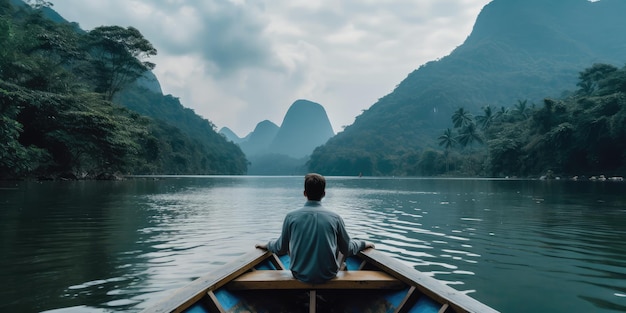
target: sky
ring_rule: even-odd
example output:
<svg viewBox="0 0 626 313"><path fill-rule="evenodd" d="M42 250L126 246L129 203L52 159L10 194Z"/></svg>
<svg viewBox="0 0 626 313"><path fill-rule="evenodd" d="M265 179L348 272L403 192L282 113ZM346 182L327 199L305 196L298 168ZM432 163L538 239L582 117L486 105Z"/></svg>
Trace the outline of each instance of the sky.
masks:
<svg viewBox="0 0 626 313"><path fill-rule="evenodd" d="M146 60L157 64L154 70L164 92L180 99L182 105L211 121L217 128L228 127L240 137L246 136L260 121L269 120L280 126L289 107L299 98L319 103L324 107L336 134L353 122L356 117L394 89L411 72L427 62L439 59L449 54L468 37L481 9L492 0L196 0L52 0L53 8L67 20L78 23L85 31L104 25L133 26L158 50L158 55Z"/></svg>

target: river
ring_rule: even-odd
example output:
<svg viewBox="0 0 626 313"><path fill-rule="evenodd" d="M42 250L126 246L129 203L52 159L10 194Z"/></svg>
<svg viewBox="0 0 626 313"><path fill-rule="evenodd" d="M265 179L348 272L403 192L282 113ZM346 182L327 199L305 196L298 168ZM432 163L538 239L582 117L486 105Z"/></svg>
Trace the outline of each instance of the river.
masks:
<svg viewBox="0 0 626 313"><path fill-rule="evenodd" d="M0 312L136 312L154 303L160 297L227 262L250 251L255 243L278 237L284 214L304 204L302 177L205 176L201 177L152 177L113 181L41 182L0 182L0 282ZM351 236L375 242L376 248L502 312L626 312L626 183L615 182L510 180L328 177L327 194L322 203L342 214Z"/></svg>

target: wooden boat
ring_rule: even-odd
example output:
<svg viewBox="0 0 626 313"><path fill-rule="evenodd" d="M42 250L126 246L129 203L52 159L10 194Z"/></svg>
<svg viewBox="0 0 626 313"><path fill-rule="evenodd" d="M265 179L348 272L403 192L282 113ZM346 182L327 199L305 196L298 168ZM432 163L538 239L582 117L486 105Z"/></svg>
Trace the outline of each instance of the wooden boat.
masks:
<svg viewBox="0 0 626 313"><path fill-rule="evenodd" d="M473 312L492 313L497 311L474 299L444 284L409 267L377 250L369 249L346 259L345 266L334 279L322 284L307 284L294 279L288 269L290 257L284 256L279 257L269 252L257 249L178 290L152 307L145 309L143 313L166 312L208 313L218 312L368 312L455 313Z"/></svg>

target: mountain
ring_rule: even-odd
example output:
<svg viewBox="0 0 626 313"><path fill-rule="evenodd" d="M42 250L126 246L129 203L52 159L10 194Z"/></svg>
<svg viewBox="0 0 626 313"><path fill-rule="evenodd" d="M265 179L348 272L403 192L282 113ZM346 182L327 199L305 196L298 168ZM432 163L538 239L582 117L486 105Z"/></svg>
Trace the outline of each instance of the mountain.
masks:
<svg viewBox="0 0 626 313"><path fill-rule="evenodd" d="M323 144L330 138L334 136L334 132L331 125L325 110L320 104L306 100L297 100L291 105L286 114L278 132L268 148L273 153L282 154L296 158L300 158L311 154L314 148Z"/></svg>
<svg viewBox="0 0 626 313"><path fill-rule="evenodd" d="M164 95L136 85L121 91L112 101L136 112L167 124L177 129L194 141L195 147L187 147L199 151L194 158L201 157L202 169L195 169L191 172L178 171L177 174L246 174L247 161L244 154L239 147L232 142L227 140L215 131L215 126L209 121L196 114L193 110L185 107L180 103L179 99L171 95ZM172 154L177 157L176 145L180 149L188 144L176 142L172 145ZM183 163L190 164L198 161L187 158Z"/></svg>
<svg viewBox="0 0 626 313"><path fill-rule="evenodd" d="M227 140L232 142L236 144L242 141L242 138L238 137L230 128L226 127L222 127L218 132L220 134L224 135L224 136Z"/></svg>
<svg viewBox="0 0 626 313"><path fill-rule="evenodd" d="M303 158L310 155L315 148L323 144L330 138L334 136L333 130L325 110L321 104L302 99L296 101L291 105L286 114L280 127L267 119L257 124L254 130L244 138L240 138L226 127L219 131L226 136L226 138L233 142L238 143L245 154L249 157L264 155L280 155L298 159Z"/></svg>
<svg viewBox="0 0 626 313"><path fill-rule="evenodd" d="M306 100L297 100L289 108L280 127L270 121L265 120L257 124L254 130L244 138L240 138L226 127L219 131L229 140L239 145L249 161L248 174L253 175L299 175L307 172L306 165L308 158L315 148L323 144L334 135L333 130L325 110L322 105Z"/></svg>
<svg viewBox="0 0 626 313"><path fill-rule="evenodd" d="M250 157L269 153L269 147L271 143L274 139L279 130L278 126L272 122L268 120L264 120L256 125L255 129L248 135L243 139L239 143L242 150L246 155Z"/></svg>
<svg viewBox="0 0 626 313"><path fill-rule="evenodd" d="M151 71L147 71L144 75L138 78L133 84L135 87L144 88L151 92L158 94L163 95L162 89L160 83L157 78L155 74Z"/></svg>
<svg viewBox="0 0 626 313"><path fill-rule="evenodd" d="M626 39L620 31L626 27L622 12L626 12L626 1L610 0L591 2L584 0L526 0L494 0L483 8L469 37L448 56L425 64L411 73L389 94L385 96L356 118L355 122L314 152L309 163L309 170L331 175L407 175L402 169L404 165L412 163L425 149L439 149L436 139L447 127L452 127L451 116L456 109L464 108L475 115L486 104L496 108L513 106L517 101L539 102L548 97L559 97L575 88L579 73L595 63L605 63L620 66L626 62Z"/></svg>
<svg viewBox="0 0 626 313"><path fill-rule="evenodd" d="M108 101L110 95L100 94L112 80L106 75L116 72L111 65L118 60L127 60L137 52L120 48L111 53L110 59L97 58L107 35L100 34L102 40L96 40L75 23L69 23L49 6L49 1L33 1L39 8L32 8L20 0L0 0L0 28L10 31L10 36L0 36L0 69L0 94L9 105L0 112L2 123L10 126L9 131L0 131L0 176L13 177L41 176L46 178L65 177L108 177L114 173L153 174L245 174L248 162L240 148L217 133L213 124L182 105L178 99L170 95L163 95L158 81L152 72L148 72ZM114 40L145 40L142 36L134 33L129 37ZM129 33L121 27L116 27L123 34Z"/></svg>

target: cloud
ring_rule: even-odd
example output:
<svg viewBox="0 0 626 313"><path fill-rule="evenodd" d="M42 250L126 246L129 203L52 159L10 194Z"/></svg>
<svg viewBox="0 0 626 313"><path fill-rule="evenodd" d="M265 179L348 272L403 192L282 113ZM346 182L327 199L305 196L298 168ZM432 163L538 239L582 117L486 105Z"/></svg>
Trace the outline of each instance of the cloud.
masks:
<svg viewBox="0 0 626 313"><path fill-rule="evenodd" d="M181 28L180 25L175 35L180 33L185 34L186 39L181 47L177 41L165 41L164 46L167 50L178 54L197 53L202 56L203 60L211 64L211 68L216 74L227 75L244 68L277 68L278 63L274 60L271 42L264 33L268 22L263 20L261 7L253 5L245 5L224 1L208 1L194 1L186 6L180 17L175 19L179 23L186 20L183 24L189 24Z"/></svg>
<svg viewBox="0 0 626 313"><path fill-rule="evenodd" d="M289 106L297 99L306 99L320 103L325 107L335 131L353 122L355 117L393 89L409 73L424 63L447 55L467 37L480 9L491 0L347 0L343 1L327 0L199 0L53 0L54 8L68 20L78 22L85 30L104 25L135 26L157 49L159 54L150 61L157 64L155 72L165 92L180 98L181 102L220 127L227 126L243 137L259 122L266 119L280 125Z"/></svg>

